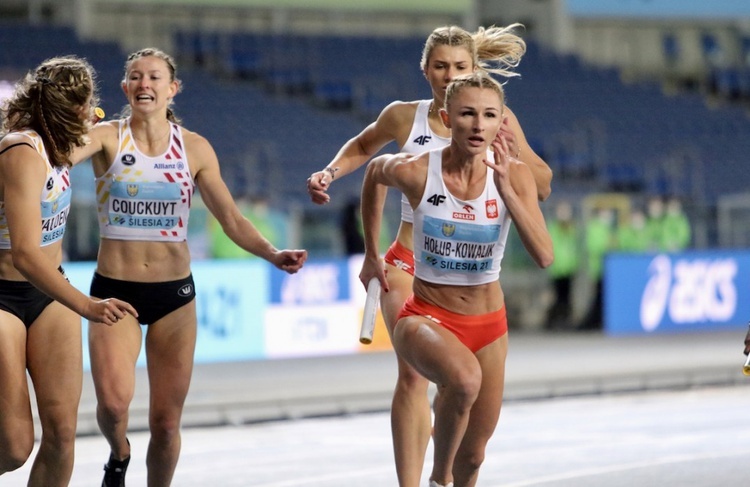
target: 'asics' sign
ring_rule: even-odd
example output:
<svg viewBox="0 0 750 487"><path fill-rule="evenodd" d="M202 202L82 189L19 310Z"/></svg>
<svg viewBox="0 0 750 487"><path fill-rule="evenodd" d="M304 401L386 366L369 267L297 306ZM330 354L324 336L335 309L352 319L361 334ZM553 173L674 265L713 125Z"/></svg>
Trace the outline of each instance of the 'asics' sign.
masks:
<svg viewBox="0 0 750 487"><path fill-rule="evenodd" d="M615 252L607 255L605 261L603 289L604 293L604 329L609 334L630 334L696 331L746 327L750 316L750 249L716 250L708 249L671 253L635 253Z"/></svg>
<svg viewBox="0 0 750 487"><path fill-rule="evenodd" d="M699 322L723 322L732 318L736 311L738 296L735 280L738 270L738 264L734 258L699 258L693 259L679 258L672 261L668 255L658 255L651 262L648 269L650 276L643 292L640 305L640 322L644 330L653 331L660 325L666 313L671 321L677 324Z"/></svg>

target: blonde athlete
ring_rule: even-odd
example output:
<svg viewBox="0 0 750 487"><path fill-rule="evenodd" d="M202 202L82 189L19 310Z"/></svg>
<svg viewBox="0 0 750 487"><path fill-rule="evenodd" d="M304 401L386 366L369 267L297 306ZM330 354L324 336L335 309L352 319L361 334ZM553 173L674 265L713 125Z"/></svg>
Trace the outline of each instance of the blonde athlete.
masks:
<svg viewBox="0 0 750 487"><path fill-rule="evenodd" d="M28 486L67 486L72 475L77 418L82 385L81 316L110 325L136 311L130 305L116 299L99 301L90 298L69 284L62 270L62 242L71 201L69 152L76 146L83 146L90 124L92 100L96 99L94 71L85 60L70 56L47 59L21 80L0 114L3 137L0 141L0 474L19 469L31 455L36 440L26 371L32 379L42 431L39 449L31 469Z"/></svg>
<svg viewBox="0 0 750 487"><path fill-rule="evenodd" d="M388 105L374 122L345 144L326 168L311 175L308 181L308 190L314 202L321 204L329 202L327 191L330 184L360 167L391 141L395 141L402 152L418 154L430 149L447 146L450 140L450 130L445 127L438 113L443 104L446 86L455 76L467 74L477 70L486 70L504 76L513 76L511 69L517 65L525 51L525 42L513 32L520 24L514 24L507 27L480 28L472 34L457 26L440 27L434 30L426 40L420 65L432 91L432 99L406 102L396 101ZM398 356L398 376L391 409L392 432L397 476L402 487L419 485L424 458L432 427L430 406L427 395L428 381ZM413 267L411 206L402 198L402 216L397 236L386 255L387 283L381 296L381 307L387 327L391 333L398 313L412 291ZM508 107L504 107L505 117L499 135L507 141L511 154L529 166L535 178L539 199L546 199L550 193L551 171L544 161L536 155L527 142L517 118ZM379 227L371 223L364 225L368 251L361 277L365 284L382 267L378 246Z"/></svg>
<svg viewBox="0 0 750 487"><path fill-rule="evenodd" d="M218 159L210 143L203 137L180 126L169 105L180 89L172 58L160 50L148 48L135 52L128 57L122 87L132 113L123 119L100 123L90 131L91 143L74 154L78 161L93 156L101 238L96 271L91 287L91 295L99 297L126 297L139 309L140 319L126 318L113 327L90 326L89 333L92 373L96 389L98 423L111 448L102 486L122 486L130 457L130 445L126 438L129 406L134 394L135 366L141 345L142 330L138 323L148 325L146 335L146 355L150 389L149 427L151 435L146 459L148 486L170 486L181 448L180 421L192 373L197 327L195 292L186 237L190 203L196 186L206 205L230 238L243 249L261 257L288 273L296 273L308 258L305 250L278 250L241 214L221 176Z"/></svg>
<svg viewBox="0 0 750 487"><path fill-rule="evenodd" d="M368 164L362 190L363 212L368 223L378 218L366 213L381 210L385 193L377 186L393 186L404 194L413 210L415 273L413 292L404 305L392 332L393 345L399 357L421 375L437 385L438 395L435 401L434 451L431 486L475 486L484 455L485 448L496 427L502 402L505 360L508 346L504 298L499 279L500 267L511 222L515 224L520 238L531 257L541 268L550 265L553 259L553 247L537 198L537 187L530 167L511 158L506 140L497 136L504 119L504 96L501 85L484 71L454 79L447 88L445 107L439 114L452 136L449 147L429 151L418 156L403 154L379 156ZM383 286L388 285L382 266L377 274ZM488 161L487 149L491 146L495 157Z"/></svg>

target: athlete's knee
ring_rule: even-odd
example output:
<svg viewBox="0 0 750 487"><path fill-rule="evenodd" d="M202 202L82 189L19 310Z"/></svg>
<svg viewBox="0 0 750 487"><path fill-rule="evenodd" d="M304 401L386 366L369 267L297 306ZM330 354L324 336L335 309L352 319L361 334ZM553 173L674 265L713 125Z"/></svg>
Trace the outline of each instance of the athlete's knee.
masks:
<svg viewBox="0 0 750 487"><path fill-rule="evenodd" d="M0 474L13 471L18 469L24 465L30 456L32 452L34 444L34 440L33 435L24 435L24 438L15 438L10 441L4 442L4 446L0 451Z"/></svg>
<svg viewBox="0 0 750 487"><path fill-rule="evenodd" d="M462 446L457 453L454 461L453 472L457 486L465 484L468 479L476 478L478 472L485 459L485 450L484 446L473 448L465 448Z"/></svg>
<svg viewBox="0 0 750 487"><path fill-rule="evenodd" d="M161 443L170 443L179 436L180 424L180 415L175 413L157 413L151 415L149 422L150 431L152 438Z"/></svg>
<svg viewBox="0 0 750 487"><path fill-rule="evenodd" d="M104 417L109 422L117 423L122 421L127 417L130 404L130 399L116 395L112 395L104 398L100 398L97 407L99 415Z"/></svg>
<svg viewBox="0 0 750 487"><path fill-rule="evenodd" d="M397 387L418 392L426 391L429 386L429 381L410 366L404 366L399 368L399 371L397 379Z"/></svg>
<svg viewBox="0 0 750 487"><path fill-rule="evenodd" d="M445 392L452 395L463 403L467 403L469 406L474 403L479 394L482 383L482 373L480 367L466 366L460 368L452 373L445 384Z"/></svg>
<svg viewBox="0 0 750 487"><path fill-rule="evenodd" d="M43 423L42 442L52 446L55 450L63 452L73 450L75 442L76 435L77 415L62 417L44 424Z"/></svg>

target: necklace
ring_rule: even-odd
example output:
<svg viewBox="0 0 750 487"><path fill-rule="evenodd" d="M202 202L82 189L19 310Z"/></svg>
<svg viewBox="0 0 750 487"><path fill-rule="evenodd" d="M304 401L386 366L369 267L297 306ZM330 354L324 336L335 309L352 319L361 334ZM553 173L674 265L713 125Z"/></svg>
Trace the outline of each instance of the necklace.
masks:
<svg viewBox="0 0 750 487"><path fill-rule="evenodd" d="M171 133L171 126L167 129L166 133L159 137L152 140L148 140L148 138L145 140L140 138L135 135L135 132L131 131L133 138L138 141L142 143L146 143L150 144L162 141L165 138Z"/></svg>
<svg viewBox="0 0 750 487"><path fill-rule="evenodd" d="M437 113L437 110L435 106L434 100L433 99L430 103L430 105L428 111L428 117L432 115L433 113Z"/></svg>

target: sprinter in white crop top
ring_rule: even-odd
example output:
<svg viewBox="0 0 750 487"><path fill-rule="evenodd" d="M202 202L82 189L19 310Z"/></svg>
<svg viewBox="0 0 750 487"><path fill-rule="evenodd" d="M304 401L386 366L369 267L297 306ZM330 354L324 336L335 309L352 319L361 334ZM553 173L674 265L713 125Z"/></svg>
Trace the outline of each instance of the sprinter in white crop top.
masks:
<svg viewBox="0 0 750 487"><path fill-rule="evenodd" d="M177 123L169 122L168 142L163 152L155 156L150 156L140 151L133 136L130 126L130 118L118 120L118 149L108 169L95 179L100 233L102 238L125 240L146 240L172 242L186 241L187 236L189 212L195 185L190 171L181 128Z"/></svg>
<svg viewBox="0 0 750 487"><path fill-rule="evenodd" d="M46 59L25 74L16 84L11 95L0 105L0 378L0 484L4 484L5 474L26 465L31 467L17 479L25 478L24 484L38 486L68 485L73 471L78 413L83 380L81 316L103 322L103 326L113 325L127 314L137 312L123 301L93 299L66 279L62 266L64 256L63 241L72 195L69 173L71 150L85 144L97 100L94 69L86 60L70 55ZM41 431L37 430L35 418L40 419ZM41 439L35 447L35 438Z"/></svg>
<svg viewBox="0 0 750 487"><path fill-rule="evenodd" d="M427 176L423 196L414 213L414 237L415 277L430 283L465 286L485 284L498 280L511 220L506 208L492 178L492 169L487 168L488 175L485 186L476 198L462 200L452 194L442 179L442 162L443 148L428 152Z"/></svg>
<svg viewBox="0 0 750 487"><path fill-rule="evenodd" d="M29 139L25 144L33 147L39 154L46 166L46 182L42 190L41 201L42 220L41 224L42 232L40 246L47 246L62 239L64 234L71 201L72 190L70 186L70 179L69 170L67 166L52 167L42 139L36 131L28 130L17 133ZM10 249L11 245L4 202L0 200L0 249ZM4 150L11 150L10 146Z"/></svg>
<svg viewBox="0 0 750 487"><path fill-rule="evenodd" d="M432 31L425 41L419 65L431 92L431 100L406 101L396 100L384 107L375 121L344 143L324 169L313 173L308 180L308 191L314 204L324 204L330 201L329 186L364 165L389 143L395 143L401 152L416 154L449 144L450 132L444 125L438 113L444 102L446 87L452 78L483 69L506 78L517 75L513 72L525 51L525 42L514 32L519 23L507 26L480 27L473 33L454 25L438 27ZM411 205L402 197L401 204L402 217L392 244L383 257L379 248L381 207L386 203L384 193L381 199L361 201L362 219L378 218L365 224L365 264L359 279L366 285L386 263L387 272L387 286L381 294L381 309L387 330L375 330L373 346L390 347L389 339L398 314L412 289L414 262L412 247ZM421 482L423 462L432 431L430 404L428 397L428 381L397 355L398 373L391 410L393 442L396 472L400 485L416 485ZM546 199L551 191L551 170L529 145L519 121L509 107L504 107L507 118L498 135L506 139L512 155L529 166L534 176L540 200Z"/></svg>
<svg viewBox="0 0 750 487"><path fill-rule="evenodd" d="M90 133L91 143L73 155L78 161L91 156L96 179L101 235L96 271L90 289L91 296L106 297L127 297L138 310L138 319L129 317L111 328L94 323L88 329L93 378L97 393L99 426L109 445L109 452L102 451L103 460L107 457L102 485L123 485L130 457L130 444L127 438L127 421L137 358L143 341L141 324L145 326L146 357L149 365L150 417L160 419L150 423L151 436L146 456L149 485L170 485L180 454L179 426L192 372L197 331L196 284L192 278L190 251L186 240L189 209L195 189L232 241L287 273L296 273L308 257L305 250L278 250L240 212L221 175L218 158L212 146L204 137L181 126L170 106L181 87L172 57L156 48L145 48L128 56L122 87L130 112L124 119L99 123ZM241 126L226 130L243 130Z"/></svg>
<svg viewBox="0 0 750 487"><path fill-rule="evenodd" d="M433 100L422 100L418 102L411 130L405 144L400 148L400 152L415 154L419 154L430 150L447 146L450 142L450 138L441 135L432 130L429 123L429 116L432 111L437 111L433 108L435 104ZM409 223L413 223L413 210L405 196L401 194L401 221Z"/></svg>
<svg viewBox="0 0 750 487"><path fill-rule="evenodd" d="M393 186L405 195L414 210L414 251L417 265L412 296L406 300L392 332L393 346L399 356L424 377L435 383L441 393L435 413L433 465L429 480L435 485L474 485L480 468L474 460L485 458L484 451L498 420L503 389L505 360L508 346L504 297L499 279L500 263L511 219L516 226L520 238L533 260L541 267L549 266L553 257L552 243L537 198L536 183L527 165L511 159L507 142L497 136L503 122L504 97L501 85L485 72L478 71L470 75L454 78L447 87L445 107L439 114L452 136L450 146L416 156L404 154L378 156L368 164L362 190L363 201L382 191L382 187ZM385 272L381 268L377 276L382 286L387 285ZM493 148L493 158L488 158L487 149Z"/></svg>

